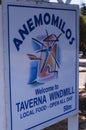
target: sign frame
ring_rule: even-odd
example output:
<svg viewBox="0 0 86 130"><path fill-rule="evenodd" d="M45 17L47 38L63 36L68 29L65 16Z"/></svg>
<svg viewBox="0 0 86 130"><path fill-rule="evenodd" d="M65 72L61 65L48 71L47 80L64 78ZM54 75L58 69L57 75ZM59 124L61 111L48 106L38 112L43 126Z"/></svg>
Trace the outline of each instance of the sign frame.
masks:
<svg viewBox="0 0 86 130"><path fill-rule="evenodd" d="M54 3L35 2L29 2L25 1L21 2L15 1L15 0L11 2L10 0L5 1L5 0L3 2L3 14L4 36L4 46L5 68L5 77L6 95L6 99L7 105L6 103L7 123L7 130L14 130L14 126L15 124L13 122L14 119L13 114L14 116L13 112L12 103L13 103L12 90L11 71L12 73L11 64L12 64L11 59L11 43L10 38L11 36L10 29L11 31L10 26L10 11L12 7L26 8L41 9L46 9L51 10L51 9L55 10L59 10L68 11L75 13L75 25L76 29L75 30L76 43L75 56L76 54L75 61L75 87L76 85L75 90L75 108L70 110L71 111L64 112L63 114L59 115L59 114L56 116L52 118L47 119L47 120L34 125L33 123L32 126L29 127L24 129L24 130L37 129L41 129L45 127L60 121L64 119L74 115L78 113L78 58L79 38L79 28L78 30L79 25L78 21L79 17L79 15L78 17L79 11L78 6L71 5L57 4L57 5ZM6 42L7 40L7 44ZM73 93L73 90L72 91ZM8 111L9 110L11 111Z"/></svg>

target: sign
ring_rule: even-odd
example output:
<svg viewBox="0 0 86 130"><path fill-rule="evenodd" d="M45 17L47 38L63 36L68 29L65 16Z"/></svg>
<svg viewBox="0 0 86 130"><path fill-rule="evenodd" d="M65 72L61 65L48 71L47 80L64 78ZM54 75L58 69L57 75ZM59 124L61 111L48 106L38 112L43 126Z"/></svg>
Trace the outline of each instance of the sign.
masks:
<svg viewBox="0 0 86 130"><path fill-rule="evenodd" d="M78 50L78 10L77 6L46 3L24 2L21 3L5 1L3 2L4 24L4 42L5 64L5 75L7 90L7 105L9 109L7 109L8 126L8 130L38 130L64 119L77 113L78 111L78 97L77 99L78 91L78 86L77 82L78 80L77 76L78 72L77 68L78 64L77 62Z"/></svg>

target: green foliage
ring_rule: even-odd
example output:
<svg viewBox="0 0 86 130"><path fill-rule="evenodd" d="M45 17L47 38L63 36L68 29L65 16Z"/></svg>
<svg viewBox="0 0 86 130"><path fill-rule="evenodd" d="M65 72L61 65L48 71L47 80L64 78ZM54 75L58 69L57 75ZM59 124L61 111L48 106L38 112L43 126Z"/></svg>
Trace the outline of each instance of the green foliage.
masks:
<svg viewBox="0 0 86 130"><path fill-rule="evenodd" d="M81 9L80 22L80 51L84 51L83 52L86 56L86 6L82 7Z"/></svg>
<svg viewBox="0 0 86 130"><path fill-rule="evenodd" d="M86 8L85 4L82 4L81 13L82 15L86 15Z"/></svg>

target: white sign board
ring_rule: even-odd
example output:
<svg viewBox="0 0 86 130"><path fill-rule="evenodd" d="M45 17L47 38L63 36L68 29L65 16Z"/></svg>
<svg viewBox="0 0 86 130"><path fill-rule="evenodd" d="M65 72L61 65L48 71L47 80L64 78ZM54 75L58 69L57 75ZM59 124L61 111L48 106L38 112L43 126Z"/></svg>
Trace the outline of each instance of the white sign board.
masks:
<svg viewBox="0 0 86 130"><path fill-rule="evenodd" d="M5 75L7 91L7 105L9 109L7 109L8 125L8 130L36 130L41 129L45 127L75 114L78 112L78 93L77 89L78 85L77 83L78 79L77 76L78 72L77 68L78 64L77 62L78 50L78 6L65 5L46 3L25 2L19 3L15 2L11 2L7 1L3 2L4 26L4 42L5 64Z"/></svg>

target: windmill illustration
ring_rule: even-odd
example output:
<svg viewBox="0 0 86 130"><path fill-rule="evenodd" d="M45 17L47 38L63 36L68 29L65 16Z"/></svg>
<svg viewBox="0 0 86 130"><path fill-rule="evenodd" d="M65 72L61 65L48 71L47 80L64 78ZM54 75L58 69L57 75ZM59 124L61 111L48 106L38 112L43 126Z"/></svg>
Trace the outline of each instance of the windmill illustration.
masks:
<svg viewBox="0 0 86 130"><path fill-rule="evenodd" d="M58 72L56 68L58 68L59 70L60 66L59 61L57 59L57 44L59 41L60 36L62 35L61 33L57 36L54 34L50 34L49 36L46 29L47 36L43 39L43 40L42 42L34 38L32 38L33 47L35 52L38 53L40 53L40 57L37 57L33 55L29 54L28 53L29 59L32 59L37 62L38 59L39 65L37 66L38 74L37 73L34 80L35 82L36 76L38 76L43 79L45 79L53 76L58 74Z"/></svg>

